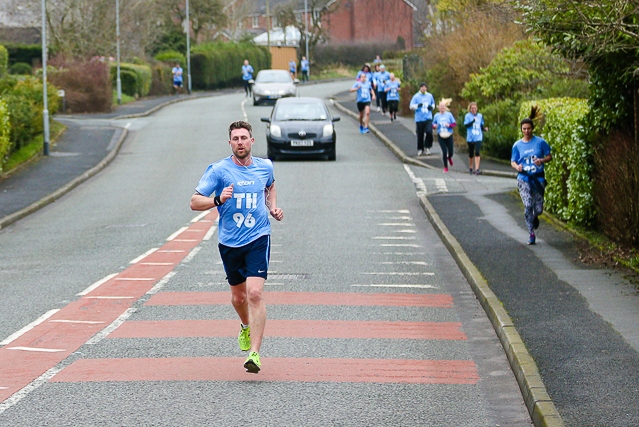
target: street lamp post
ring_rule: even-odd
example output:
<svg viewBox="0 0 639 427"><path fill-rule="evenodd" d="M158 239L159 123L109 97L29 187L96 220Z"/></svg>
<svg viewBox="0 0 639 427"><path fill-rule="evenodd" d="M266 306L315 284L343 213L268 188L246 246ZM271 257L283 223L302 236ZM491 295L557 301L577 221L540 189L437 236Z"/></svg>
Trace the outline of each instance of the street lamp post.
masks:
<svg viewBox="0 0 639 427"><path fill-rule="evenodd" d="M43 92L43 154L48 157L49 153L49 146L50 142L49 127L48 97L47 90L47 53L46 26L46 0L42 0L42 48Z"/></svg>
<svg viewBox="0 0 639 427"><path fill-rule="evenodd" d="M191 94L192 90L191 78L190 57L190 29L189 6L189 0L186 0L186 20L185 27L186 37L187 53L186 57L187 63L187 74L188 84L187 82L188 93Z"/></svg>
<svg viewBox="0 0 639 427"><path fill-rule="evenodd" d="M116 0L116 58L117 64L116 66L117 70L116 79L117 95L117 99L118 105L122 105L122 89L121 85L120 62L120 30L119 7L119 0Z"/></svg>
<svg viewBox="0 0 639 427"><path fill-rule="evenodd" d="M310 77L310 63L309 48L309 44L308 37L309 39L308 26L308 7L307 0L305 0L305 44L306 58L309 64L309 67L308 74Z"/></svg>

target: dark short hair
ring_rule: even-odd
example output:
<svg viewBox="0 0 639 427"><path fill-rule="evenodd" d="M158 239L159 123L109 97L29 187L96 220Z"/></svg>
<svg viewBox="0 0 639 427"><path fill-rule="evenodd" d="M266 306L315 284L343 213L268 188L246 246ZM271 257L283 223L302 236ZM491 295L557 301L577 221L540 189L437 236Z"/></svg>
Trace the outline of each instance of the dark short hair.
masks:
<svg viewBox="0 0 639 427"><path fill-rule="evenodd" d="M427 84L425 82L421 82L423 83L420 83L419 87L421 88L422 86L427 87Z"/></svg>
<svg viewBox="0 0 639 427"><path fill-rule="evenodd" d="M241 120L230 123L228 131L229 131L229 139L231 139L231 134L233 130L240 129L247 129L252 138L252 126L248 122Z"/></svg>
<svg viewBox="0 0 639 427"><path fill-rule="evenodd" d="M524 124L530 124L532 127L533 130L535 126L534 123L534 122L531 118L527 117L522 120L521 119L520 125L520 129L523 125Z"/></svg>

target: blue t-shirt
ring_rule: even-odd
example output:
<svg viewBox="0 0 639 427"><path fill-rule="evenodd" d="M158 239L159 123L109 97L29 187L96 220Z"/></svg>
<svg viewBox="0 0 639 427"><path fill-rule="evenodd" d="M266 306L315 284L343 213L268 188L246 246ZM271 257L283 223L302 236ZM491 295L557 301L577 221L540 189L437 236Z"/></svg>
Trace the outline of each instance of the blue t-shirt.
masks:
<svg viewBox="0 0 639 427"><path fill-rule="evenodd" d="M436 113L433 119L433 126L437 125L436 133L439 134L444 131L452 133L453 131L451 125L456 123L455 119L451 112L447 111L443 113Z"/></svg>
<svg viewBox="0 0 639 427"><path fill-rule="evenodd" d="M544 181L544 163L539 166L534 164L534 160L538 158L543 158L547 156L551 153L551 148L544 139L534 135L531 141L525 142L521 139L514 143L511 156L511 161L523 165L523 171L518 173L517 179L522 181L529 182L531 177L535 177L542 182Z"/></svg>
<svg viewBox="0 0 639 427"><path fill-rule="evenodd" d="M173 78L174 82L182 82L183 80L183 75L182 77L183 71L184 70L180 67L174 67L172 70Z"/></svg>
<svg viewBox="0 0 639 427"><path fill-rule="evenodd" d="M380 71L377 76L377 90L378 92L382 92L384 91L386 82L390 80L390 74L387 70L382 72Z"/></svg>
<svg viewBox="0 0 639 427"><path fill-rule="evenodd" d="M432 111L428 109L428 106L431 106L433 110L435 107L435 101L433 96L428 92L423 93L419 92L413 96L410 102L409 108L415 112L415 122L422 122L433 119ZM418 107L419 104L422 104L422 107Z"/></svg>
<svg viewBox="0 0 639 427"><path fill-rule="evenodd" d="M386 92L388 101L399 101L400 99L400 84L397 80L393 81L389 80L385 87Z"/></svg>
<svg viewBox="0 0 639 427"><path fill-rule="evenodd" d="M302 59L300 66L301 64L301 70L304 71L308 71L309 69L309 61L305 59L303 61Z"/></svg>
<svg viewBox="0 0 639 427"><path fill-rule="evenodd" d="M469 112L465 115L464 124L467 129L467 134L466 138L468 143L481 142L483 139L483 135L484 121L483 116L480 112L475 115Z"/></svg>
<svg viewBox="0 0 639 427"><path fill-rule="evenodd" d="M357 97L356 102L361 103L371 102L371 85L369 81L363 82L358 81L354 84L352 88L357 90Z"/></svg>
<svg viewBox="0 0 639 427"><path fill-rule="evenodd" d="M289 62L289 71L292 73L296 73L296 69L297 67L295 62L294 61L290 61L292 62Z"/></svg>
<svg viewBox="0 0 639 427"><path fill-rule="evenodd" d="M250 65L243 65L242 68L242 79L245 80L251 80L253 77L254 70L252 66Z"/></svg>
<svg viewBox="0 0 639 427"><path fill-rule="evenodd" d="M373 74L369 72L365 72L360 70L357 75L356 78L359 79L362 74L365 74L367 78L367 82L371 84L372 86L373 78Z"/></svg>
<svg viewBox="0 0 639 427"><path fill-rule="evenodd" d="M232 247L240 247L252 242L261 236L270 234L269 210L266 205L265 189L273 184L274 180L273 171L273 165L270 160L253 157L251 166L240 166L234 163L231 155L209 166L205 172L195 190L200 194L209 197L214 193L218 196L226 186L233 184L233 196L222 205L217 207L219 214L219 224L218 237L221 244Z"/></svg>

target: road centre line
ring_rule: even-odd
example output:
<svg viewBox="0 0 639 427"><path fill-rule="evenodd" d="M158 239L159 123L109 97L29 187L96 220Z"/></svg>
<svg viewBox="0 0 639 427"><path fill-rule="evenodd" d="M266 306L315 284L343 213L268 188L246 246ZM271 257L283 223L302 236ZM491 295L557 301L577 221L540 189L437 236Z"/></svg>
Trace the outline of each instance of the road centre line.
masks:
<svg viewBox="0 0 639 427"><path fill-rule="evenodd" d="M6 345L15 340L38 325L42 323L53 315L59 311L59 309L53 309L48 311L39 317L35 320L14 333L10 335L2 341L0 341L0 346Z"/></svg>
<svg viewBox="0 0 639 427"><path fill-rule="evenodd" d="M174 240L174 239L188 228L189 227L186 226L182 227L169 236L166 240L166 241L170 241Z"/></svg>
<svg viewBox="0 0 639 427"><path fill-rule="evenodd" d="M160 248L152 248L141 255L130 261L129 264L135 264L137 263L151 254L158 250Z"/></svg>
<svg viewBox="0 0 639 427"><path fill-rule="evenodd" d="M117 273L113 273L94 283L81 292L75 295L78 296L82 296L86 295L91 292L104 283L116 276L117 276Z"/></svg>

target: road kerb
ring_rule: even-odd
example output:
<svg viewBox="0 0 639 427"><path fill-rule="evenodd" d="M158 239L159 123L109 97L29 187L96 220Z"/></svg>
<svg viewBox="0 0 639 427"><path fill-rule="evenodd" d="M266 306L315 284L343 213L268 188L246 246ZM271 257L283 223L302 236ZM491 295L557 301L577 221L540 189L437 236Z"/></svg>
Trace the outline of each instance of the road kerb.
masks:
<svg viewBox="0 0 639 427"><path fill-rule="evenodd" d="M420 203L431 223L455 260L464 275L468 281L489 318L502 344L533 422L536 427L564 427L563 421L546 390L535 362L528 352L520 336L513 325L512 321L503 307L475 266L470 261L459 243L449 231L427 198L419 195Z"/></svg>
<svg viewBox="0 0 639 427"><path fill-rule="evenodd" d="M107 156L96 165L57 190L15 213L8 215L0 219L0 230L57 200L85 181L99 172L103 169L115 158L118 153L120 148L125 140L129 130L125 128L121 128L122 132L116 143L114 148L109 152Z"/></svg>

